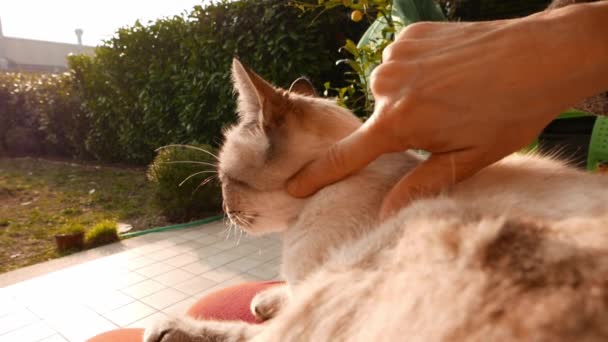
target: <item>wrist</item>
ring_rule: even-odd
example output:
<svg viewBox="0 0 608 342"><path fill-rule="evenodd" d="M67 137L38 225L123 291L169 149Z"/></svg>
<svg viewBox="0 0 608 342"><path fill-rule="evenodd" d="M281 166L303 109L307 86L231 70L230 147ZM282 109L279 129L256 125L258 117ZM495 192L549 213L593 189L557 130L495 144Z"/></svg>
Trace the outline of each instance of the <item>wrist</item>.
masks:
<svg viewBox="0 0 608 342"><path fill-rule="evenodd" d="M605 38L608 31L608 1L598 1L600 2L576 4L553 10L545 11L523 19L529 21L533 29L539 30L541 39L546 39L545 43L554 45L555 56L547 56L563 60L565 69L556 71L570 74L573 82L582 82L581 86L590 92L585 96L591 96L608 89L608 39Z"/></svg>

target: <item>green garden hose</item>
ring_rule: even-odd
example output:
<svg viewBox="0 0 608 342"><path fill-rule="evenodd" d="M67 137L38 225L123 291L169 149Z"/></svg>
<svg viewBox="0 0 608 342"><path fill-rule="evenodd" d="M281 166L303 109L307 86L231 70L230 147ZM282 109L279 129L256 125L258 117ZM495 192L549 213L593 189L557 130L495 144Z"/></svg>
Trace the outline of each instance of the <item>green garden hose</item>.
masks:
<svg viewBox="0 0 608 342"><path fill-rule="evenodd" d="M157 227L135 232L123 234L120 235L121 238L130 238L156 232L162 232L181 229L196 226L205 224L217 221L223 218L223 215L214 216L200 220L190 222L181 224L173 225L162 227Z"/></svg>

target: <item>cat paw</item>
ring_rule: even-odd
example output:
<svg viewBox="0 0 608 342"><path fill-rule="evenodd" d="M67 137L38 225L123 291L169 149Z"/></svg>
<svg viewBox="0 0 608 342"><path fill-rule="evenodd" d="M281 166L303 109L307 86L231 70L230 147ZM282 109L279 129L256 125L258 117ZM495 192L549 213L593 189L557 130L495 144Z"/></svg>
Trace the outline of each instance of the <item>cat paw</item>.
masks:
<svg viewBox="0 0 608 342"><path fill-rule="evenodd" d="M275 288L271 288L257 294L252 300L250 307L251 312L258 320L265 321L276 317L281 309L285 304L287 300L287 296L286 287L282 286L278 286Z"/></svg>
<svg viewBox="0 0 608 342"><path fill-rule="evenodd" d="M149 327L145 329L143 340L143 342L180 342L193 341L184 331L183 327L184 323L181 319L175 318L171 318L169 319L161 320L154 323Z"/></svg>

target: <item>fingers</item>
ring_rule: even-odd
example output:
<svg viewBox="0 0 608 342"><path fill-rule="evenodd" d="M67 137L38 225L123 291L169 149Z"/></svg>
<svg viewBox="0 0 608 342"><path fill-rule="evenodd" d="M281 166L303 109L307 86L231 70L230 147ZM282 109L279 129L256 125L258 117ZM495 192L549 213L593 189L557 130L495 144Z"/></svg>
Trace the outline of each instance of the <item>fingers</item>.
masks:
<svg viewBox="0 0 608 342"><path fill-rule="evenodd" d="M429 54L435 53L438 50L445 48L445 43L440 40L422 39L402 39L387 46L382 53L382 62L388 62L397 61L414 57L419 58Z"/></svg>
<svg viewBox="0 0 608 342"><path fill-rule="evenodd" d="M471 176L483 167L487 166L476 150L464 150L460 151L433 155L427 160L401 179L391 190L384 199L380 215L381 220L385 220L414 200L423 197L435 195L454 184L463 180Z"/></svg>
<svg viewBox="0 0 608 342"><path fill-rule="evenodd" d="M419 22L409 25L399 32L395 40L396 41L404 39L449 39L461 37L465 37L472 34L483 33L490 29L503 25L506 20L493 20L495 21L472 22Z"/></svg>
<svg viewBox="0 0 608 342"><path fill-rule="evenodd" d="M415 58L422 58L429 54L447 50L455 46L458 46L471 39L475 39L478 35L487 33L489 31L504 25L504 21L492 21L488 22L458 23L423 22L415 23L408 26L399 33L394 42L386 47L383 52L383 61L401 60Z"/></svg>
<svg viewBox="0 0 608 342"><path fill-rule="evenodd" d="M360 129L341 141L332 146L322 157L312 162L288 181L287 186L288 193L295 197L306 197L311 195L324 186L331 184L361 169L384 152L380 143L380 139L370 130Z"/></svg>

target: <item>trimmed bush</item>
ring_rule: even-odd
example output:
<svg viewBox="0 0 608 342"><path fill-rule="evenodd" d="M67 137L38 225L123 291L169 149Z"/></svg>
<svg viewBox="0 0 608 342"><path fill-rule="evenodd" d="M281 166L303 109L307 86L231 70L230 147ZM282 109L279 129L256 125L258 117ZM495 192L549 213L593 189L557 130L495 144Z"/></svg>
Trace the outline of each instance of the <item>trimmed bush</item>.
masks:
<svg viewBox="0 0 608 342"><path fill-rule="evenodd" d="M58 230L57 234L64 234L68 235L73 234L83 233L85 230L82 224L73 222L69 222L60 227L62 228Z"/></svg>
<svg viewBox="0 0 608 342"><path fill-rule="evenodd" d="M96 224L90 229L86 232L85 237L85 243L87 247L94 247L103 245L115 242L119 240L117 229L117 222L109 220L105 220Z"/></svg>
<svg viewBox="0 0 608 342"><path fill-rule="evenodd" d="M222 198L221 189L216 176L216 159L209 153L216 153L209 145L200 145L193 148L172 147L161 149L148 170L148 177L156 186L155 203L170 222L183 222L206 217L220 213L222 208Z"/></svg>
<svg viewBox="0 0 608 342"><path fill-rule="evenodd" d="M0 155L20 156L27 155L40 155L83 158L87 155L84 144L84 139L89 130L88 120L80 110L81 103L73 88L72 75L67 73L58 75L38 74L0 73Z"/></svg>
<svg viewBox="0 0 608 342"><path fill-rule="evenodd" d="M317 12L303 12L283 0L242 0L238 1L219 1L194 8L183 14L143 24L139 22L119 30L90 56L73 56L69 58L70 72L60 75L9 75L0 79L0 152L15 155L58 155L134 164L147 164L154 158L157 147L173 143L198 142L213 146L221 144L221 128L235 120L235 108L230 71L231 60L235 55L267 79L280 86L286 87L299 76L308 75L321 91L326 80L338 87L345 85L344 74L348 69L345 65L336 65L335 61L347 55L339 52L347 37L357 39L369 24L364 20L358 23L352 22L346 8L332 8L321 15Z"/></svg>
<svg viewBox="0 0 608 342"><path fill-rule="evenodd" d="M316 17L317 13L303 13L283 0L243 0L231 2L223 1L196 7L185 15L169 17L144 25L138 22L134 26L122 28L102 46L97 49L95 57L77 56L71 62L87 114L91 121L91 130L86 140L87 149L98 159L109 161L124 161L132 163L150 163L157 147L172 143L185 143L195 141L213 146L221 144L221 128L235 120L235 109L230 72L231 60L236 54L246 64L277 85L287 86L300 75L308 75L321 91L324 81L330 81L334 84L343 84L345 66L336 66L334 62L340 58L339 50L346 38L361 35L367 24L350 22L346 9L334 9L327 15Z"/></svg>

